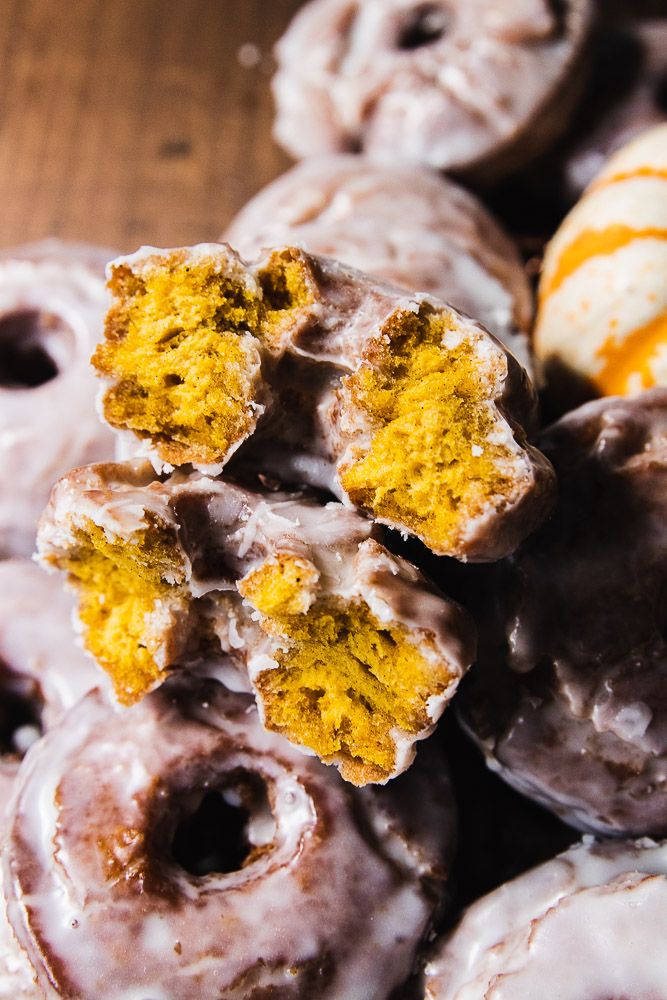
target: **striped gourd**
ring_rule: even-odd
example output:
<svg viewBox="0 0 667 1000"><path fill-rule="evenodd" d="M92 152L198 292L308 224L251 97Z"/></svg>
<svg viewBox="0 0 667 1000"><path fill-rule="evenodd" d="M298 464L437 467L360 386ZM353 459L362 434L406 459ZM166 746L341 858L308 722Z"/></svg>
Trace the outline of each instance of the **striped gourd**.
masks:
<svg viewBox="0 0 667 1000"><path fill-rule="evenodd" d="M548 365L555 360L592 382L601 394L628 394L656 385L667 385L667 123L647 131L613 155L562 224L547 249L540 284L538 313L534 337L535 352Z"/></svg>

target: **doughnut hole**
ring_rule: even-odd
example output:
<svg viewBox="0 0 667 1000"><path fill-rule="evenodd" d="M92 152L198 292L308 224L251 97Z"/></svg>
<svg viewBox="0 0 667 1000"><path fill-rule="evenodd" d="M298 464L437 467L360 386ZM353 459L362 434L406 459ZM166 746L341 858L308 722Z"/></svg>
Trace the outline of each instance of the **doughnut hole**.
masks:
<svg viewBox="0 0 667 1000"><path fill-rule="evenodd" d="M238 770L227 776L225 782L213 789L209 787L190 794L187 812L177 825L171 848L172 855L177 864L191 874L199 877L214 873L231 873L252 862L270 843L275 833L275 823L269 803L266 785L257 775Z"/></svg>
<svg viewBox="0 0 667 1000"><path fill-rule="evenodd" d="M58 561L59 568L65 569L79 593L79 616L87 649L110 676L119 702L127 705L137 701L166 677L166 668L177 653L183 640L188 610L182 568L174 563L170 535L155 521L149 521L146 531L136 533L132 540L116 539L107 536L101 527L89 522L77 531L76 542L69 553Z"/></svg>
<svg viewBox="0 0 667 1000"><path fill-rule="evenodd" d="M413 10L409 11L401 27L396 46L401 50L410 51L433 44L441 39L446 34L450 19L449 12L439 3L423 3L417 5Z"/></svg>
<svg viewBox="0 0 667 1000"><path fill-rule="evenodd" d="M262 373L264 351L262 341L277 336L285 317L293 307L294 268L280 268L265 275L267 290L274 296L264 303L261 293L229 267L226 271L214 257L195 262L181 251L158 259L140 278L127 265L116 268L109 285L116 301L107 319L106 339L93 356L93 366L113 383L103 397L103 415L112 426L133 431L139 438L150 438L161 459L175 465L190 463L213 464L224 462L253 430L264 408L268 393Z"/></svg>
<svg viewBox="0 0 667 1000"><path fill-rule="evenodd" d="M397 312L383 329L391 346L379 346L376 355L343 380L341 401L351 414L349 421L369 428L370 443L352 446L339 469L341 483L353 503L378 519L408 529L437 554L462 555L470 522L492 508L501 511L518 493L515 458L494 401L501 392L506 363L503 356L492 351L481 353L472 339L460 335L447 317L422 308L419 315Z"/></svg>
<svg viewBox="0 0 667 1000"><path fill-rule="evenodd" d="M38 686L35 681L18 674L0 661L0 755L15 758L22 758L30 745L42 734L41 718L43 703Z"/></svg>
<svg viewBox="0 0 667 1000"><path fill-rule="evenodd" d="M0 389L34 389L56 378L74 350L74 334L68 324L57 314L36 310L21 310L6 314L0 318Z"/></svg>
<svg viewBox="0 0 667 1000"><path fill-rule="evenodd" d="M401 625L380 623L363 600L348 601L332 596L314 601L311 592L303 602L308 610L294 614L287 610L297 602L292 582L296 571L286 561L266 563L245 577L237 586L246 599L260 614L259 626L277 642L271 657L277 665L254 676L254 686L261 703L265 727L286 736L294 744L307 746L326 762L339 762L342 777L357 785L387 780L397 767L396 738L400 732L414 737L432 723L428 708L429 698L442 694L454 679L432 643L421 635L419 648ZM278 603L275 596L283 592L290 597Z"/></svg>

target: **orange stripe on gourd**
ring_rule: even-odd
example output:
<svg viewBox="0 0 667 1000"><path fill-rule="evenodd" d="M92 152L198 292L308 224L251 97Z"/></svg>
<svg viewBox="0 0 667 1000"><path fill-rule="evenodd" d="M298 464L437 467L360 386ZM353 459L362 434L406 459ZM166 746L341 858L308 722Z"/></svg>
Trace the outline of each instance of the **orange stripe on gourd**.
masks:
<svg viewBox="0 0 667 1000"><path fill-rule="evenodd" d="M622 224L614 224L602 230L586 230L581 233L564 249L550 278L541 285L539 296L541 304L560 287L566 279L588 260L598 256L609 255L638 239L649 239L667 240L667 229L655 227L638 229Z"/></svg>
<svg viewBox="0 0 667 1000"><path fill-rule="evenodd" d="M664 311L645 325L630 332L619 341L612 334L597 351L597 356L604 360L604 365L600 372L594 376L594 382L604 395L623 395L632 389L649 388L655 385L655 377L651 367L651 363L662 346L667 345L667 311ZM630 385L630 380L638 377L642 380L640 385Z"/></svg>
<svg viewBox="0 0 667 1000"><path fill-rule="evenodd" d="M626 171L622 171L609 175L604 175L593 181L587 189L586 195L599 190L605 187L631 179L644 178L654 178L667 180L667 169L663 168L647 166L641 166Z"/></svg>

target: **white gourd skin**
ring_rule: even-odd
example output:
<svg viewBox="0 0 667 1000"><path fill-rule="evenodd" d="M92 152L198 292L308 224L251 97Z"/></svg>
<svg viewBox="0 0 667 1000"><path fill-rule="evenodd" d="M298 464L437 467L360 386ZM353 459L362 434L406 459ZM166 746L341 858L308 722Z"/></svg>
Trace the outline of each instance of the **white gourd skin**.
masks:
<svg viewBox="0 0 667 1000"><path fill-rule="evenodd" d="M539 304L534 336L534 350L547 368L558 363L589 382L598 395L628 394L667 384L667 123L647 131L613 155L557 231L546 252L539 292Z"/></svg>

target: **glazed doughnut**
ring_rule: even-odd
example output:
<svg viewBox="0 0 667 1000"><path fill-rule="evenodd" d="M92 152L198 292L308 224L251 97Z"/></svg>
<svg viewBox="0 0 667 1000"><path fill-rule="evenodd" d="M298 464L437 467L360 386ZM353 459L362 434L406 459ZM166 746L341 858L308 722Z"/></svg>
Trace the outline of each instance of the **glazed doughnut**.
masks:
<svg viewBox="0 0 667 1000"><path fill-rule="evenodd" d="M284 741L263 731L249 699L212 682L194 685L180 680L166 685L130 710L115 714L91 693L29 753L11 815L4 859L10 921L45 994L84 1000L226 998L279 997L291 1000L385 1000L409 975L442 893L451 850L453 808L441 761L427 770L417 763L407 787L401 779L385 789L359 791L344 784L335 772L292 750ZM219 818L202 850L193 850L196 828L206 810Z"/></svg>
<svg viewBox="0 0 667 1000"><path fill-rule="evenodd" d="M667 678L667 632L665 628L665 570L667 551L667 390L656 389L631 398L610 398L590 403L566 416L541 435L540 443L556 467L559 484L559 504L551 521L498 569L493 607L482 613L480 624L480 656L460 701L465 723L486 754L488 763L516 788L542 803L573 826L607 834L661 835L667 831L667 704L663 695Z"/></svg>
<svg viewBox="0 0 667 1000"><path fill-rule="evenodd" d="M89 367L90 356L102 334L104 315L109 301L104 285L104 264L112 254L96 247L49 240L0 253L0 556L32 554L37 522L54 481L72 466L109 458L114 454L113 437L95 415L96 384Z"/></svg>
<svg viewBox="0 0 667 1000"><path fill-rule="evenodd" d="M457 173L480 182L494 181L530 161L566 127L570 108L579 91L579 69L591 19L592 5L586 0L566 0L559 11L547 0L442 2L415 0L314 0L300 10L276 48L278 70L273 83L277 112L274 134L279 143L297 159L329 152L364 152L376 159L410 161Z"/></svg>
<svg viewBox="0 0 667 1000"><path fill-rule="evenodd" d="M647 131L614 155L560 227L547 249L539 291L539 305L533 347L548 370L562 367L587 380L598 394L610 395L634 392L667 382L667 123Z"/></svg>
<svg viewBox="0 0 667 1000"><path fill-rule="evenodd" d="M107 687L105 677L75 643L71 625L74 603L57 580L28 560L11 559L0 562L0 737L0 815L12 791L20 760L30 743L59 720L64 712L94 686Z"/></svg>
<svg viewBox="0 0 667 1000"><path fill-rule="evenodd" d="M417 536L435 553L482 561L508 554L545 516L551 504L554 477L548 463L526 443L523 427L533 413L535 393L523 370L492 336L476 323L424 294L409 294L337 263L291 247L277 250L248 266L225 244L204 244L176 250L143 249L110 265L110 287L115 300L106 323L106 339L92 360L105 381L101 406L108 423L139 438L133 449L159 466L189 464L215 475L245 440L244 459L284 480L325 488L384 524Z"/></svg>
<svg viewBox="0 0 667 1000"><path fill-rule="evenodd" d="M344 777L358 784L389 779L412 763L415 741L429 734L474 655L474 631L464 611L435 591L408 562L392 555L378 542L371 522L338 503L323 504L304 495L254 492L220 480L176 474L165 482L157 482L149 462L76 470L58 483L42 522L39 545L43 561L67 570L78 592L86 646L111 675L120 700L130 704L163 680L168 670L184 662L229 654L253 685L264 725L339 767Z"/></svg>
<svg viewBox="0 0 667 1000"><path fill-rule="evenodd" d="M454 183L420 166L377 165L357 155L334 155L303 161L255 196L234 219L223 237L247 259L253 259L266 247L295 243L315 254L335 258L355 268L409 290L427 292L482 322L531 372L531 358L525 334L532 322L532 296L526 275L515 246L478 199Z"/></svg>
<svg viewBox="0 0 667 1000"><path fill-rule="evenodd" d="M580 137L569 150L565 159L564 172L567 192L573 200L579 197L613 153L643 131L667 120L667 18L625 24L603 33L598 43L598 70L592 72L590 84L590 112L579 126ZM625 65L623 74L619 73L619 60ZM604 105L600 109L601 96Z"/></svg>
<svg viewBox="0 0 667 1000"><path fill-rule="evenodd" d="M633 843L596 843L589 839L507 884L475 903L426 969L426 1000L529 1000L550 995L561 1000L604 997L650 1000L667 995L667 977L663 944L667 930L667 845L644 840Z"/></svg>
<svg viewBox="0 0 667 1000"><path fill-rule="evenodd" d="M23 559L8 559L0 564L0 816L4 812L15 789L20 762L26 750L41 733L57 723L65 711L96 685L106 689L105 677L75 644L70 623L75 604L56 579L49 576L34 563ZM31 972L6 920L2 890L2 874L0 870L0 998L8 1000L40 1000L42 993L36 989Z"/></svg>

